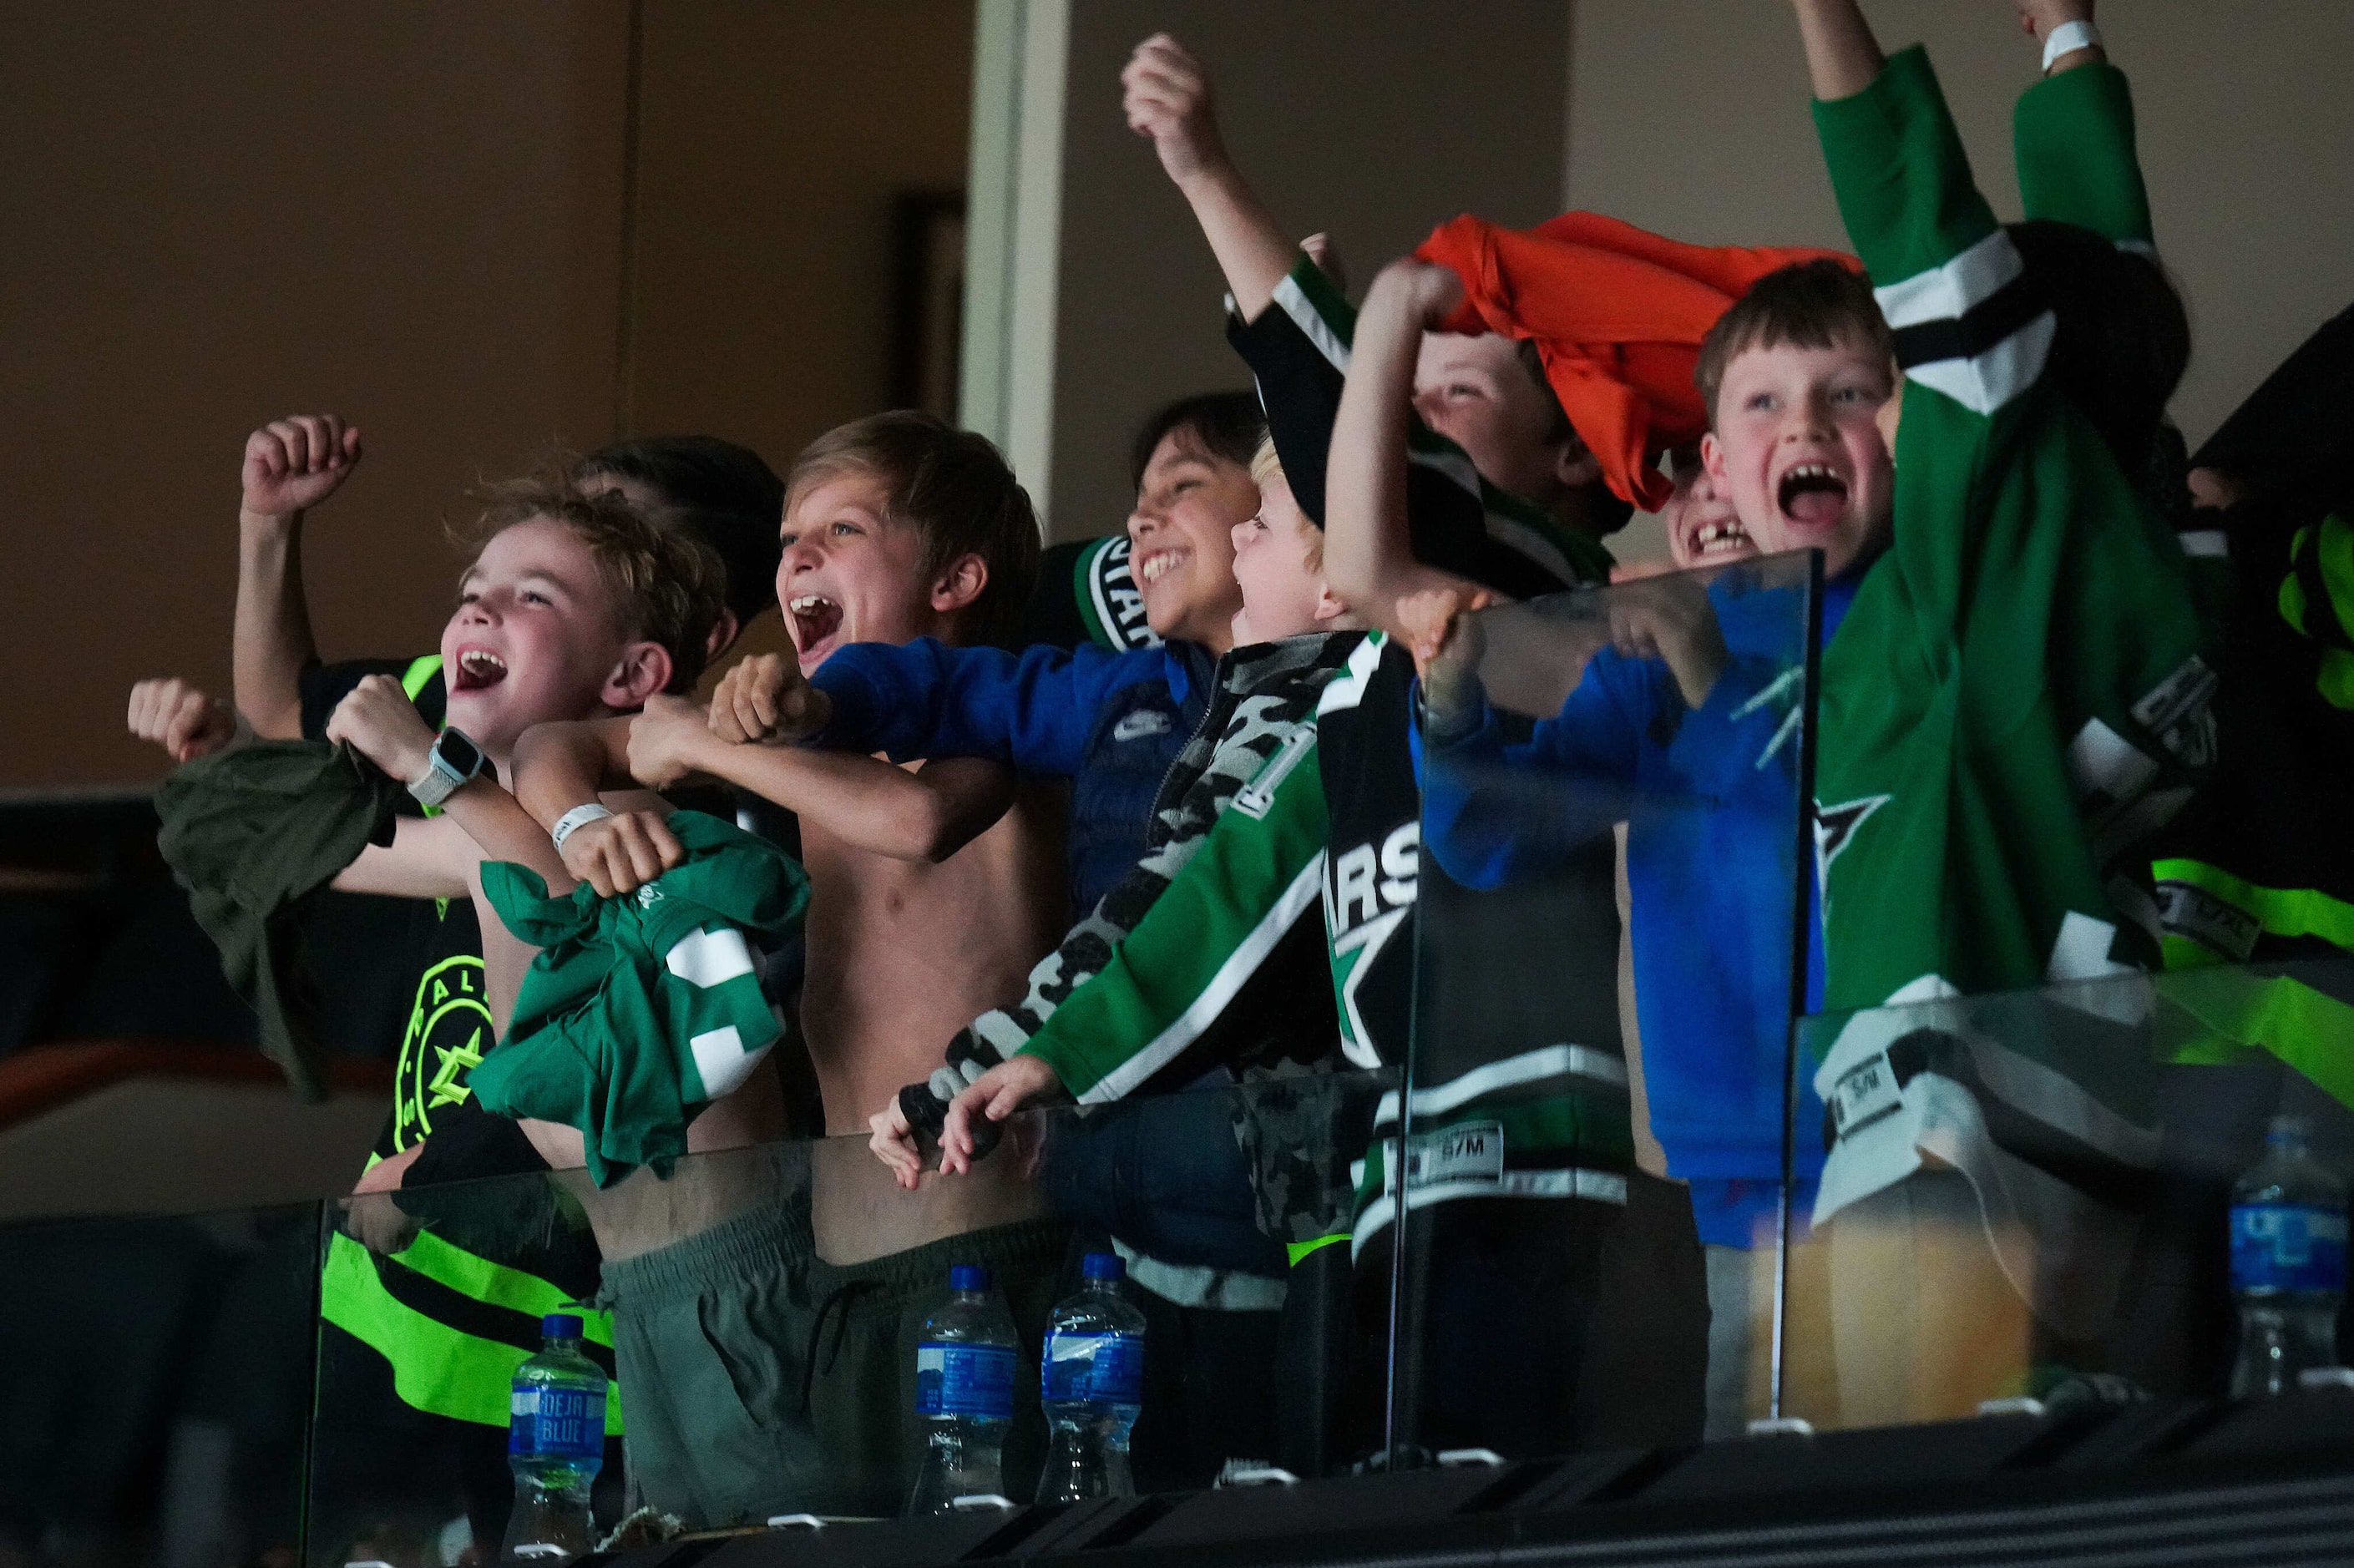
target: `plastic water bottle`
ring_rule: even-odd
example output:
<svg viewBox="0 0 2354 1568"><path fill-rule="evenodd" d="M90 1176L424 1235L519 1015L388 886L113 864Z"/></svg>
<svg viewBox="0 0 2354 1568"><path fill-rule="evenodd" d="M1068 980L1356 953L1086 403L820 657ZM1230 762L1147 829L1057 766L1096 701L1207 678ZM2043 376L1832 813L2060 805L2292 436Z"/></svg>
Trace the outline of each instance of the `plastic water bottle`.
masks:
<svg viewBox="0 0 2354 1568"><path fill-rule="evenodd" d="M561 1560L588 1553L595 1545L589 1493L603 1459L608 1379L581 1351L582 1319L562 1312L543 1319L544 1349L518 1368L512 1383L508 1459L515 1482L515 1498L500 1557L506 1562Z"/></svg>
<svg viewBox="0 0 2354 1568"><path fill-rule="evenodd" d="M2235 1397L2291 1392L2301 1372L2334 1364L2336 1323L2344 1293L2347 1221L2345 1189L2308 1155L2306 1124L2298 1118L2278 1117L2268 1130L2266 1154L2234 1187L2231 1214L2232 1287L2239 1308L2241 1345L2230 1391Z"/></svg>
<svg viewBox="0 0 2354 1568"><path fill-rule="evenodd" d="M1084 1287L1054 1308L1046 1336L1042 1368L1042 1398L1050 1433L1050 1446L1037 1499L1040 1503L1067 1502L1092 1497L1133 1495L1129 1457L1129 1436L1141 1406L1145 1319L1122 1290L1124 1266L1117 1255L1097 1253L1084 1258Z"/></svg>
<svg viewBox="0 0 2354 1568"><path fill-rule="evenodd" d="M1012 1418L1018 1348L1009 1311L991 1287L988 1268L960 1265L950 1271L951 1299L926 1321L917 1352L917 1414L923 1425L926 1449L908 1511L917 1515L949 1511L959 1497L1002 1495L1002 1449Z"/></svg>

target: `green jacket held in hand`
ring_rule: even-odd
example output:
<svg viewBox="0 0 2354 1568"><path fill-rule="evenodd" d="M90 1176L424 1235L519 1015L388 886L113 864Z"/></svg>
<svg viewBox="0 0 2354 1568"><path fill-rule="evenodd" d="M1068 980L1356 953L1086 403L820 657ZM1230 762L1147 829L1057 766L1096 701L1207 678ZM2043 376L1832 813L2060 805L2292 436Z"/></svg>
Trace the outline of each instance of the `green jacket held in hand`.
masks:
<svg viewBox="0 0 2354 1568"><path fill-rule="evenodd" d="M259 1012L260 1048L282 1067L297 1097L310 1103L325 1098L313 999L302 976L301 911L306 900L353 862L368 843L390 843L394 807L404 789L347 747L311 741L258 741L196 760L178 769L156 791L160 851L190 896L192 914L218 949L228 983Z"/></svg>

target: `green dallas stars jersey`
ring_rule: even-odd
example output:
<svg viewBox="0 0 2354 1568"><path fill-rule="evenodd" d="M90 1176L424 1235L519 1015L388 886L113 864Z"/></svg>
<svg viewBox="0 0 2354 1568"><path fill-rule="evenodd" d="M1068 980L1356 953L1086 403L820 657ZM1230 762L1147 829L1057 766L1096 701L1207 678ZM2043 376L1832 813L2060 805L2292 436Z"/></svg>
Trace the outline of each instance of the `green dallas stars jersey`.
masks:
<svg viewBox="0 0 2354 1568"><path fill-rule="evenodd" d="M1836 1012L2116 975L2157 961L2158 922L2138 844L2183 801L2211 751L2209 673L2182 555L2086 420L2041 376L2056 328L1972 179L1926 56L1899 53L1865 91L1814 109L1842 216L1896 336L1907 382L1897 448L1893 546L1868 573L1823 662L1816 837L1824 905L1828 1009ZM2126 1193L2156 1155L2146 1034L2086 996L2087 1010L2048 1009L2047 1027L1923 1040L1921 1014L1859 1015L1840 1031L1815 1080L1838 1124L1818 1217L1911 1173L1927 1146L2016 1205L2031 1227L2062 1213L2087 1185ZM2031 90L2022 124L2094 125L2107 87L2062 77ZM2084 139L2115 154L2109 233L2146 228L2127 135ZM2064 188L2076 221L2092 216L2098 173L2060 180L2023 145L2022 183L2031 195Z"/></svg>
<svg viewBox="0 0 2354 1568"><path fill-rule="evenodd" d="M743 1084L783 1030L761 987L746 931L776 937L796 926L808 901L807 881L799 865L776 846L705 813L681 810L667 819L687 858L630 895L601 900L585 882L563 897L549 897L544 880L525 867L494 861L482 866L483 892L512 933L541 949L522 983L508 1035L472 1075L480 1105L498 1115L557 1121L583 1132L587 1168L599 1187L609 1186L642 1163L663 1174L686 1149L687 1125L700 1109Z"/></svg>

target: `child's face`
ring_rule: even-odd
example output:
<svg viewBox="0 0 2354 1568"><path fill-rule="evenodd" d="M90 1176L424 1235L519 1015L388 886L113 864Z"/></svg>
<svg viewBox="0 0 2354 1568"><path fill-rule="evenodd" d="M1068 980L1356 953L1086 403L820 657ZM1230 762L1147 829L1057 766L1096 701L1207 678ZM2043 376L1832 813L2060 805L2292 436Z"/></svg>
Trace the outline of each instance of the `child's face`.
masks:
<svg viewBox="0 0 2354 1568"><path fill-rule="evenodd" d="M1414 406L1425 423L1462 448L1476 468L1490 482L1541 507L1550 507L1568 485L1563 468L1564 456L1579 454L1574 443L1546 440L1555 425L1555 408L1521 361L1513 341L1499 334L1470 335L1428 333L1422 339L1414 381Z"/></svg>
<svg viewBox="0 0 2354 1568"><path fill-rule="evenodd" d="M1754 556L1759 553L1739 518L1730 499L1718 491L1695 447L1679 450L1670 460L1674 490L1659 514L1667 536L1670 556L1678 568L1688 569Z"/></svg>
<svg viewBox="0 0 2354 1568"><path fill-rule="evenodd" d="M1755 546L1767 554L1810 547L1824 550L1827 574L1836 575L1858 559L1886 528L1893 502L1893 464L1875 418L1892 393L1892 366L1861 344L1815 348L1784 344L1743 351L1727 366L1718 395L1712 430L1702 441L1702 457L1717 493L1728 497Z"/></svg>
<svg viewBox="0 0 2354 1568"><path fill-rule="evenodd" d="M1243 601L1232 620L1235 645L1273 641L1315 630L1325 599L1322 574L1310 565L1310 554L1319 542L1316 529L1299 507L1287 482L1276 476L1259 485L1260 505L1257 514L1232 528L1233 570Z"/></svg>
<svg viewBox="0 0 2354 1568"><path fill-rule="evenodd" d="M854 641L904 643L927 635L942 636L952 630L953 609L940 609L923 571L926 541L915 526L888 515L889 489L878 475L854 470L811 485L793 499L779 532L783 551L777 579L778 596L805 676L815 670L834 649Z"/></svg>
<svg viewBox="0 0 2354 1568"><path fill-rule="evenodd" d="M1246 468L1206 452L1188 429L1164 435L1148 462L1128 526L1132 544L1131 570L1142 594L1149 623L1163 638L1193 641L1223 652L1240 599L1234 570L1233 530L1258 508L1259 495Z"/></svg>
<svg viewBox="0 0 2354 1568"><path fill-rule="evenodd" d="M447 691L447 720L493 757L505 758L525 729L536 723L592 717L601 711L626 648L620 597L606 583L588 547L565 524L536 517L504 529L488 542L461 581L461 601L440 638Z"/></svg>

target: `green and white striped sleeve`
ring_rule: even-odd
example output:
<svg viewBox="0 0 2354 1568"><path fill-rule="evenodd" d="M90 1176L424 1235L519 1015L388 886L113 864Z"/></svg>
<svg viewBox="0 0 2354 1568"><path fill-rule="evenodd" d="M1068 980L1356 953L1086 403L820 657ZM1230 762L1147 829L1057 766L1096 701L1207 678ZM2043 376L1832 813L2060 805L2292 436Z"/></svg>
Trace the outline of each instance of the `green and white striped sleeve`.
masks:
<svg viewBox="0 0 2354 1568"><path fill-rule="evenodd" d="M2057 326L2026 283L2022 259L1974 183L1967 159L1925 51L1916 47L1892 57L1870 86L1849 98L1813 104L1819 138L1845 227L1872 279L1906 377L1980 418L1988 418L2031 387L2042 373Z"/></svg>
<svg viewBox="0 0 2354 1568"><path fill-rule="evenodd" d="M1318 917L1327 825L1312 722L1303 722L1245 786L1193 855L1099 971L1071 995L1020 1050L1048 1061L1067 1091L1083 1103L1110 1102L1131 1092L1203 1041L1235 997L1299 920Z"/></svg>

